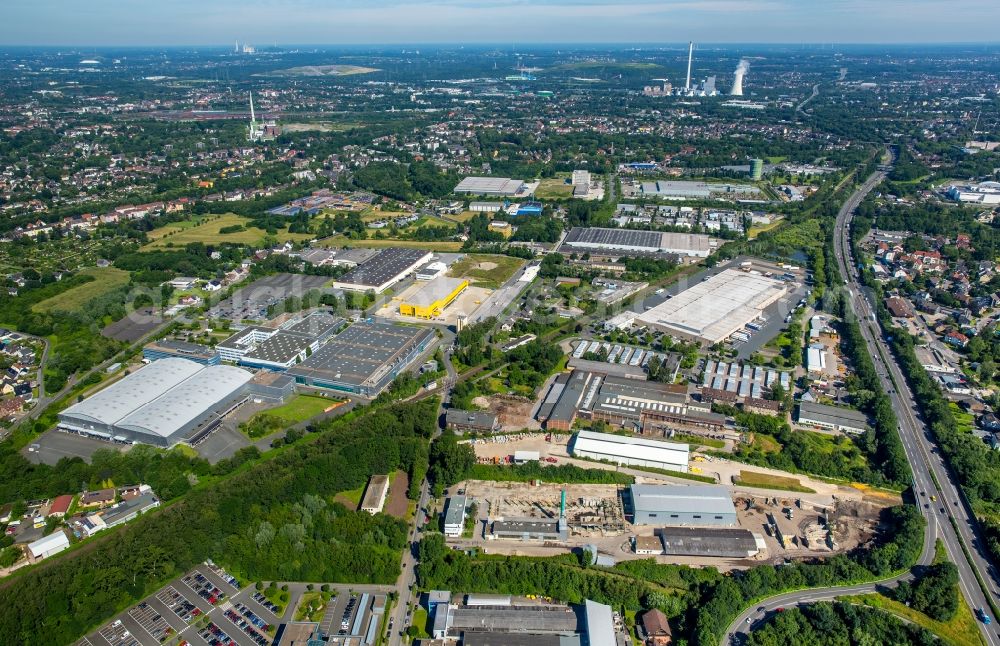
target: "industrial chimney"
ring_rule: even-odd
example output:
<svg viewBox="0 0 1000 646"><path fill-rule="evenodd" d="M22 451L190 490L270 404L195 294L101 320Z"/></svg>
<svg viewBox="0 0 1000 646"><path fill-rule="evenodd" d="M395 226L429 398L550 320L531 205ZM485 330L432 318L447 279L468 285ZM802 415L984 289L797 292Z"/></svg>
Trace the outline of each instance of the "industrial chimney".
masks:
<svg viewBox="0 0 1000 646"><path fill-rule="evenodd" d="M689 56L687 70L687 74L685 86L685 91L690 93L691 87L691 73L693 54L693 42L689 42Z"/></svg>

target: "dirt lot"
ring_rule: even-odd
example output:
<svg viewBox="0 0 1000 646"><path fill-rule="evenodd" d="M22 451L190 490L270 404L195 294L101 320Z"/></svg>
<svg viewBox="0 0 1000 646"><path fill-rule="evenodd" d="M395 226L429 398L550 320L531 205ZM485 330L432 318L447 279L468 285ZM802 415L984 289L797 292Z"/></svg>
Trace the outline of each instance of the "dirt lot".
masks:
<svg viewBox="0 0 1000 646"><path fill-rule="evenodd" d="M777 493L773 496L738 496L735 500L740 525L764 537L771 560L778 562L785 558L798 558L828 555L832 553L848 551L868 541L875 534L882 506L859 501L834 499L827 505L812 503L790 494Z"/></svg>
<svg viewBox="0 0 1000 646"><path fill-rule="evenodd" d="M477 457L484 462L491 461L492 458L509 456L520 450L533 451L538 451L541 457L554 457L561 462L568 457L567 446L571 436L567 434L550 434L551 441L546 440L547 434L543 432L535 433L522 433L507 435L498 435L470 440Z"/></svg>
<svg viewBox="0 0 1000 646"><path fill-rule="evenodd" d="M399 518L405 518L408 510L408 504L407 493L409 485L408 474L404 471L396 471L395 476L392 482L384 510L386 514Z"/></svg>
<svg viewBox="0 0 1000 646"><path fill-rule="evenodd" d="M473 400L473 404L496 414L504 431L517 431L526 429L535 430L541 430L541 424L531 416L535 403L531 400L525 397L506 395L496 395L488 397L478 397Z"/></svg>

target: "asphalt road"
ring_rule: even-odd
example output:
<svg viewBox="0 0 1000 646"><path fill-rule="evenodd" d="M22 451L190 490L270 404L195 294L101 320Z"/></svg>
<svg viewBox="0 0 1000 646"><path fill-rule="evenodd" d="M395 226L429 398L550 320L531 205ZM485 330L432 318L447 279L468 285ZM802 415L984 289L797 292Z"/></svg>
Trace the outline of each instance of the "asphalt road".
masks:
<svg viewBox="0 0 1000 646"><path fill-rule="evenodd" d="M835 232L835 254L839 269L845 277L851 305L857 317L883 387L889 395L900 423L899 432L914 478L913 490L920 511L927 521L924 544L919 564L927 564L933 559L935 537L942 539L950 560L956 564L959 572L959 589L971 608L990 608L974 574L962 551L962 541L970 545L976 567L987 580L991 593L998 594L993 569L981 548L982 542L974 539L974 522L932 441L907 384L878 327L868 295L860 287L849 242L850 222L856 208L869 192L885 178L884 172L876 172L845 203L838 214ZM832 599L838 596L874 592L878 585L894 582L911 576L907 574L902 577L865 585L793 592L772 597L741 614L729 627L721 643L736 642L759 621L778 608ZM979 627L987 644L1000 644L1000 635L980 623ZM961 537L953 530L949 516L957 521ZM942 485L939 491L931 474ZM932 495L939 497L936 502L929 501Z"/></svg>

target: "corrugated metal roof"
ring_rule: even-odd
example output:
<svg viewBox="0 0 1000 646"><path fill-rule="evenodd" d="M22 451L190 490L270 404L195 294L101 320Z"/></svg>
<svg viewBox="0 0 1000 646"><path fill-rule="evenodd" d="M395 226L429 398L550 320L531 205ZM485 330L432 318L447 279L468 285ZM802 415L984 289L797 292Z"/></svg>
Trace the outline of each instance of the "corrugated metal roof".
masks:
<svg viewBox="0 0 1000 646"><path fill-rule="evenodd" d="M639 459L648 461L687 465L689 452L688 445L588 431L580 431L577 435L574 445L574 451L581 451L598 453L633 459Z"/></svg>
<svg viewBox="0 0 1000 646"><path fill-rule="evenodd" d="M641 485L635 484L630 487L633 507L638 511L690 513L711 514L728 514L735 515L735 509L730 491L725 487L718 485Z"/></svg>

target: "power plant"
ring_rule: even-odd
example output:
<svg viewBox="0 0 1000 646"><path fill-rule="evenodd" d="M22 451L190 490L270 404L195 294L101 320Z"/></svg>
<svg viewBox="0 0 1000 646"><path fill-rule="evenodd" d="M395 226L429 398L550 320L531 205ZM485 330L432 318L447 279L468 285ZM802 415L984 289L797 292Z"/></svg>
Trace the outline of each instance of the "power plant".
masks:
<svg viewBox="0 0 1000 646"><path fill-rule="evenodd" d="M679 87L675 88L665 79L652 79L663 84L661 85L645 86L642 93L646 96L659 97L671 96L686 97L697 97L716 96L720 93L716 90L716 76L710 76L700 83L692 83L692 71L694 42L689 42L686 79L683 88Z"/></svg>
<svg viewBox="0 0 1000 646"><path fill-rule="evenodd" d="M744 77L749 68L749 61L742 59L739 62L734 74L734 82L730 94L732 96L743 96L743 83Z"/></svg>

